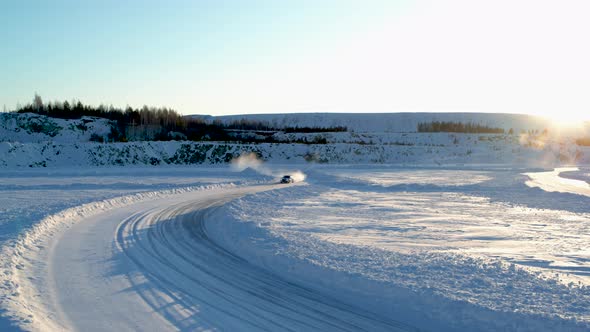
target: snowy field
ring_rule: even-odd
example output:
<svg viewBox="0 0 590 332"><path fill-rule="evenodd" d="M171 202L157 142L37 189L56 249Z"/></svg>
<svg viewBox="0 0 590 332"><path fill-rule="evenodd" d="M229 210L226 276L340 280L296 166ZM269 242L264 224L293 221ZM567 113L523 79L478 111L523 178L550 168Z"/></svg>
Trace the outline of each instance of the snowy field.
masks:
<svg viewBox="0 0 590 332"><path fill-rule="evenodd" d="M293 185L276 185L277 177L295 170L281 166L256 166L265 176L250 169L238 170L227 167L171 167L4 170L0 176L0 243L2 247L2 273L0 277L0 330L273 330L304 330L559 331L587 331L590 327L590 170L571 168L553 170L492 166L437 167L361 166L301 166L307 178Z"/></svg>

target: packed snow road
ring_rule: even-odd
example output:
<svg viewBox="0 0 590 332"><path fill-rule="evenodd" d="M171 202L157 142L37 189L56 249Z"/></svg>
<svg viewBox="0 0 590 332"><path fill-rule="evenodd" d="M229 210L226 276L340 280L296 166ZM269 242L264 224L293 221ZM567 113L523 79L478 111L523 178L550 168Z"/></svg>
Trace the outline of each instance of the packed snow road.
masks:
<svg viewBox="0 0 590 332"><path fill-rule="evenodd" d="M277 185L259 185L176 195L154 201L146 201L101 213L76 224L52 241L53 245L49 255L47 291L51 298L48 302L47 315L51 317L41 329L63 329L84 331L165 330L206 330L211 329L234 330L334 330L342 331L375 330L407 330L405 326L343 303L281 278L253 265L221 247L208 236L208 216L211 210L234 198L248 194L277 188Z"/></svg>

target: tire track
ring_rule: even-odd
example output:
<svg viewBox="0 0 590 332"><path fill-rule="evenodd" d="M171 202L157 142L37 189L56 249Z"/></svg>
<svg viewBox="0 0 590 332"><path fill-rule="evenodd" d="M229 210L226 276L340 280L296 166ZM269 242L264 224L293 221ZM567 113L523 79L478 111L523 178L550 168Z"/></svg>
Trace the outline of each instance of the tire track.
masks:
<svg viewBox="0 0 590 332"><path fill-rule="evenodd" d="M315 330L350 331L382 331L415 330L398 322L386 319L336 300L297 284L285 280L265 270L253 265L211 240L207 233L207 223L216 221L208 219L209 212L230 200L261 189L242 189L227 191L226 195L182 202L168 207L157 207L134 214L120 223L115 234L116 247L138 268L127 277L143 300L157 312L181 330L192 330L204 328L216 328L232 330L305 331Z"/></svg>

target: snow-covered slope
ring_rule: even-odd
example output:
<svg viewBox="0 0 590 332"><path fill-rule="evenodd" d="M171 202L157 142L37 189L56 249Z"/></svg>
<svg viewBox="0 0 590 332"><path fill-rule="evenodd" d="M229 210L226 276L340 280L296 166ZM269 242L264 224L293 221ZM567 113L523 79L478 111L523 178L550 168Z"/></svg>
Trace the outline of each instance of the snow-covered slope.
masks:
<svg viewBox="0 0 590 332"><path fill-rule="evenodd" d="M537 166L550 166L564 164L590 164L590 147L579 147L574 144L546 144L542 146L522 145L516 137L488 135L477 136L469 135L435 135L431 136L423 135L418 143L364 144L336 143L332 144L232 144L209 142L151 142L109 143L105 144L88 142L76 144L54 143L0 143L0 167L7 168L33 167L94 166L216 164L226 163L243 154L253 152L260 156L263 160L273 163L285 163L308 164L318 163L357 164L423 164L432 165L455 164L507 164Z"/></svg>
<svg viewBox="0 0 590 332"><path fill-rule="evenodd" d="M425 114L343 115L342 119L351 122L334 123L339 118L320 114L299 114L285 115L281 121L294 120L288 126L326 126L356 124L366 126L353 129L371 128L371 132L282 133L270 133L272 140L279 143L239 144L223 142L189 142L185 141L110 143L89 142L91 137L105 137L111 131L111 123L107 120L87 117L77 120L66 120L50 118L33 114L10 114L0 114L0 168L73 166L213 164L226 163L245 153L254 152L266 161L277 163L342 163L427 164L431 165L488 163L519 164L542 166L562 164L588 164L590 160L590 148L577 146L574 141L575 137L564 137L557 132L522 134L517 130L512 135L504 134L415 133L415 123L428 120ZM444 121L459 119L493 125L508 124L515 128L517 123L526 123L529 128L541 124L540 120L529 116L486 114L437 114L430 114ZM388 118L392 125L400 121L397 125L384 128ZM386 132L393 129L406 132ZM265 135L258 138L264 141Z"/></svg>
<svg viewBox="0 0 590 332"><path fill-rule="evenodd" d="M83 117L79 119L70 120L51 118L41 115L26 113L22 114L14 113L0 113L0 142L15 142L28 143L32 142L36 143L49 141L63 143L88 142L93 134L102 138L106 137L111 131L111 122L107 119L91 117Z"/></svg>

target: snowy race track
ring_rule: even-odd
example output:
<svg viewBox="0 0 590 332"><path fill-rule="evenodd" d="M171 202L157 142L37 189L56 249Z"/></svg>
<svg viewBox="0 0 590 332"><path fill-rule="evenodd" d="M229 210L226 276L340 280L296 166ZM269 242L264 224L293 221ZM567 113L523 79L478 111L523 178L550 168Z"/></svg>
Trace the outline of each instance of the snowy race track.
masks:
<svg viewBox="0 0 590 332"><path fill-rule="evenodd" d="M587 191L587 170L561 169L546 173L535 169L492 168L452 169L317 166L307 171L307 182L293 185L267 184L275 180L252 171L236 172L221 168L205 167L198 169L87 170L72 178L67 171L20 171L0 177L0 220L1 243L0 314L19 326L13 328L0 321L0 330L75 331L175 330L192 331L216 330L329 331L387 330L466 331L587 331L590 324L590 258L587 245L590 232L590 196ZM580 182L564 180L561 171Z"/></svg>
<svg viewBox="0 0 590 332"><path fill-rule="evenodd" d="M40 330L69 329L82 331L101 330L121 331L128 330L203 330L220 328L224 330L400 330L402 325L349 306L331 298L284 280L254 266L217 245L207 235L208 211L232 199L250 193L276 188L276 184L210 190L203 192L176 195L154 201L142 202L100 213L75 225L53 240L49 258L49 269L45 293L52 295L47 304L45 325L37 326Z"/></svg>

